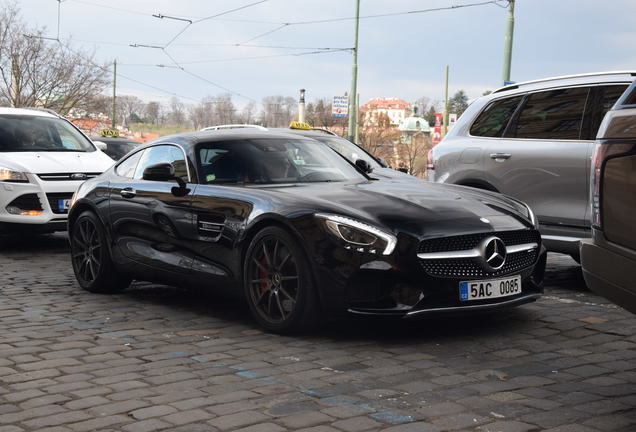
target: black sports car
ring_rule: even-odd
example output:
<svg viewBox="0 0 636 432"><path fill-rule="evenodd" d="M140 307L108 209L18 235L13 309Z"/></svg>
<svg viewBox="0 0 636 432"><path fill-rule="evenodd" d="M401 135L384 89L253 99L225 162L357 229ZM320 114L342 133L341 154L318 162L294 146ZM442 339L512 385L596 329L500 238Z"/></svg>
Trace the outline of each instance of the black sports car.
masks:
<svg viewBox="0 0 636 432"><path fill-rule="evenodd" d="M469 311L514 306L539 298L546 257L531 209L520 202L494 193L457 186L417 182L391 182L370 180L363 171L329 148L299 135L244 129L183 134L164 137L137 149L103 174L84 183L74 197L69 219L72 262L79 285L92 292L113 292L125 288L133 278L187 286L226 287L243 291L255 319L268 330L282 332L305 328L324 315L353 314L413 318L436 313Z"/></svg>

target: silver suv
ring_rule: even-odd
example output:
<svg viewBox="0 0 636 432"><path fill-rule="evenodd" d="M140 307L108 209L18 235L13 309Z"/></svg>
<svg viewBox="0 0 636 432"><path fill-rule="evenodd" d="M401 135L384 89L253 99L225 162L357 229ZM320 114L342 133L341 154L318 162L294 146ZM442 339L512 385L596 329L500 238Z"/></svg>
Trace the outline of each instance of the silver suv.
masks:
<svg viewBox="0 0 636 432"><path fill-rule="evenodd" d="M543 240L548 250L569 254L579 261L579 239L590 237L589 172L595 137L603 117L634 79L636 72L606 72L544 79L506 86L473 102L440 144L433 148L429 156L428 177L431 181L464 185L500 192L526 202L533 210L539 221Z"/></svg>

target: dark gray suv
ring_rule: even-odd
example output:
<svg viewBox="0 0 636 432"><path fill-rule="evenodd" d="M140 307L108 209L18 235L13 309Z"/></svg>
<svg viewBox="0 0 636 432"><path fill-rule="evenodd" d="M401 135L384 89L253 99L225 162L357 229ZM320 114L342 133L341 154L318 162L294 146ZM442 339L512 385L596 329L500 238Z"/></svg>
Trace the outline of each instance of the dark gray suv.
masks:
<svg viewBox="0 0 636 432"><path fill-rule="evenodd" d="M589 182L590 163L596 134L604 116L634 79L636 72L606 72L601 73L543 79L503 87L473 102L440 144L434 147L429 157L428 179L437 182L458 184L495 191L517 198L530 206L538 219L544 243L549 250L568 254L579 260L579 240L591 237L590 223Z"/></svg>
<svg viewBox="0 0 636 432"><path fill-rule="evenodd" d="M586 283L592 290L636 314L636 230L636 82L630 88L607 115L599 131L593 162L591 189L593 239L581 242L581 262Z"/></svg>

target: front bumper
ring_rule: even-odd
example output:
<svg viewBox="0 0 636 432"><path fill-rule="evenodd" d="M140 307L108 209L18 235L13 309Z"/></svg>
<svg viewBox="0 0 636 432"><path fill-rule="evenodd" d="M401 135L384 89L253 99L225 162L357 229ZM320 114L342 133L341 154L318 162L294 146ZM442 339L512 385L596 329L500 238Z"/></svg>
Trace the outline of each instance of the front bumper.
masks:
<svg viewBox="0 0 636 432"><path fill-rule="evenodd" d="M14 183L4 182L0 183L0 230L10 231L16 228L32 228L37 231L58 231L66 229L65 225L67 220L68 210L63 210L57 205L59 200L69 199L83 181L43 181L35 174L27 174L30 183ZM22 203L17 206L23 210L34 210L42 212L36 215L11 214L6 207L12 205L17 202ZM25 209L19 205L25 206L24 202L29 203Z"/></svg>
<svg viewBox="0 0 636 432"><path fill-rule="evenodd" d="M535 253L535 259L502 273L473 276L455 276L451 273L432 275L430 266L424 266L416 256L416 244L400 241L396 253L391 256L364 256L353 251L347 251L332 243L327 247L320 249L315 267L318 289L323 307L329 315L352 315L402 318L408 319L443 314L462 314L472 312L508 308L536 300L541 296L547 253L542 244ZM522 292L511 296L480 300L460 301L459 284L464 281L502 279L519 274L522 281Z"/></svg>

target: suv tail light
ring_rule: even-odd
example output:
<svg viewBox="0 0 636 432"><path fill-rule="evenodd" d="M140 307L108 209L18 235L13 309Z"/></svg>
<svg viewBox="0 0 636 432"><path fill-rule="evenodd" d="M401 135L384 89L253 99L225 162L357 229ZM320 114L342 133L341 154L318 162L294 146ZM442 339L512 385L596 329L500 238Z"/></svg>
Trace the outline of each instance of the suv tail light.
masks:
<svg viewBox="0 0 636 432"><path fill-rule="evenodd" d="M428 170L432 171L435 170L435 166L433 162L433 155L432 153L433 149L430 149L427 154L427 164L426 166L428 172Z"/></svg>
<svg viewBox="0 0 636 432"><path fill-rule="evenodd" d="M601 229L602 225L601 223L600 200L600 187L601 169L603 156L602 153L603 146L604 145L597 143L595 147L592 160L593 164L591 176L592 189L591 204L592 225L596 228Z"/></svg>
<svg viewBox="0 0 636 432"><path fill-rule="evenodd" d="M594 151L592 159L593 165L591 175L592 192L591 201L591 206L592 226L598 229L602 229L602 216L601 212L602 202L602 187L601 187L603 172L603 168L606 161L613 156L628 153L633 146L632 144L620 143L607 143L605 144L597 142Z"/></svg>

